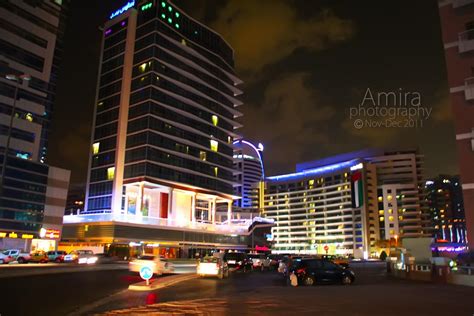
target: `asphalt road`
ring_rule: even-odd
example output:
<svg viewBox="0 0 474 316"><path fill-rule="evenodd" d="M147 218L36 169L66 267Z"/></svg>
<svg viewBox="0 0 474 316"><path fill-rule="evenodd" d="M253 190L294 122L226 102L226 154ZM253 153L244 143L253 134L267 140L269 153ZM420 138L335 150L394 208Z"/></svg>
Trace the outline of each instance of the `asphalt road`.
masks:
<svg viewBox="0 0 474 316"><path fill-rule="evenodd" d="M167 288L151 292L125 292L111 297L101 305L89 310L83 310L83 314L96 313L105 313L109 315L139 313L154 315L161 314L186 315L336 315L451 315L474 315L474 288L461 286L436 284L395 279L386 275L384 265L372 265L368 268L354 267L358 278L352 286L332 285L322 285L310 287L291 287L275 272L234 273L229 279L221 280L209 278L199 278Z"/></svg>
<svg viewBox="0 0 474 316"><path fill-rule="evenodd" d="M358 278L352 286L330 285L323 285L311 287L290 287L276 272L235 273L229 279L200 278L191 280L166 288L150 292L133 292L126 289L130 283L139 281L138 277L130 275L126 270L95 271L91 270L81 272L8 278L0 278L0 312L1 316L16 315L87 315L101 313L111 315L118 314L117 309L122 314L141 313L145 314L204 315L350 315L474 315L474 288L461 286L435 284L394 279L385 275L384 266L371 266L371 268L354 268Z"/></svg>

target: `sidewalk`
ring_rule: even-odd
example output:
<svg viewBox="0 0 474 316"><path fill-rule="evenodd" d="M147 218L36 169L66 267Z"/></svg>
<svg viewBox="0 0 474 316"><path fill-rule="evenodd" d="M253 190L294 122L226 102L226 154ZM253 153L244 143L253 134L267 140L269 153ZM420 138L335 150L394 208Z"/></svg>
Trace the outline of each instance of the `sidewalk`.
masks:
<svg viewBox="0 0 474 316"><path fill-rule="evenodd" d="M23 264L24 265L17 264L13 264L2 266L0 269L0 279L3 278L18 277L40 275L50 274L67 273L79 272L94 271L117 270L128 270L128 264L119 263L109 264L86 265L66 264L60 264L50 263L48 264L35 265Z"/></svg>

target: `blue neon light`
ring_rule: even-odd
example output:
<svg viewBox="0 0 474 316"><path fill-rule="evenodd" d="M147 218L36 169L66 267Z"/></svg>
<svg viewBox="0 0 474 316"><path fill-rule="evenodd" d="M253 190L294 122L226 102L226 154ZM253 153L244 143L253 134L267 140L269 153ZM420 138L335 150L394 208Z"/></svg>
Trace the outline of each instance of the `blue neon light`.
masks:
<svg viewBox="0 0 474 316"><path fill-rule="evenodd" d="M130 1L125 5L121 8L112 13L111 14L109 18L110 19L112 19L122 14L131 8L135 6L135 1L133 0L131 1Z"/></svg>
<svg viewBox="0 0 474 316"><path fill-rule="evenodd" d="M358 164L359 160L351 160L349 161L343 162L335 164L325 166L313 169L310 169L295 173L274 176L268 177L265 179L276 181L289 180L293 180L304 177L330 172L342 169L346 169Z"/></svg>

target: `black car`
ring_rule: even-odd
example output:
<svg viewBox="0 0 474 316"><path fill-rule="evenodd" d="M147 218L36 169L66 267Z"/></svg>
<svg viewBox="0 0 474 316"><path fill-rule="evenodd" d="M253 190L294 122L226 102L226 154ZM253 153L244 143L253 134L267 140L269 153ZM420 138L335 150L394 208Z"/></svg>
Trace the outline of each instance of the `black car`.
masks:
<svg viewBox="0 0 474 316"><path fill-rule="evenodd" d="M230 253L226 253L224 256L224 261L228 263L227 264L230 270L238 270L246 272L247 271L251 271L253 266L252 261L252 260L248 258L247 254L243 253L232 252Z"/></svg>
<svg viewBox="0 0 474 316"><path fill-rule="evenodd" d="M313 285L317 283L339 283L347 285L352 284L355 280L355 275L353 271L347 268L345 268L330 261L322 259L301 259L293 261L290 270L290 276L292 272L297 276L298 284Z"/></svg>

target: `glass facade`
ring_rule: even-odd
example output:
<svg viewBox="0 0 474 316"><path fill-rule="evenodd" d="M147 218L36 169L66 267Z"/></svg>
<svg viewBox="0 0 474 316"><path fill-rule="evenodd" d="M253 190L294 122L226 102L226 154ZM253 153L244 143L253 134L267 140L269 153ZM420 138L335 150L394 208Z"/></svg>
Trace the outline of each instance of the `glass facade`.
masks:
<svg viewBox="0 0 474 316"><path fill-rule="evenodd" d="M92 148L87 212L110 210L115 189L115 181L126 183L144 180L153 183L171 182L188 185L217 193L233 194L233 148L234 130L238 125L233 119L241 114L234 109L242 103L234 97L241 92L234 87L241 82L235 76L233 68L233 50L219 35L190 18L178 8L164 0L141 4L109 22L104 29L103 48L98 89L98 95ZM119 152L122 135L117 131L126 119L125 152ZM116 168L113 177L107 172L112 167ZM117 180L116 176L122 174L118 168L123 169L123 179ZM119 157L123 155L123 166ZM131 59L132 66L126 61Z"/></svg>

